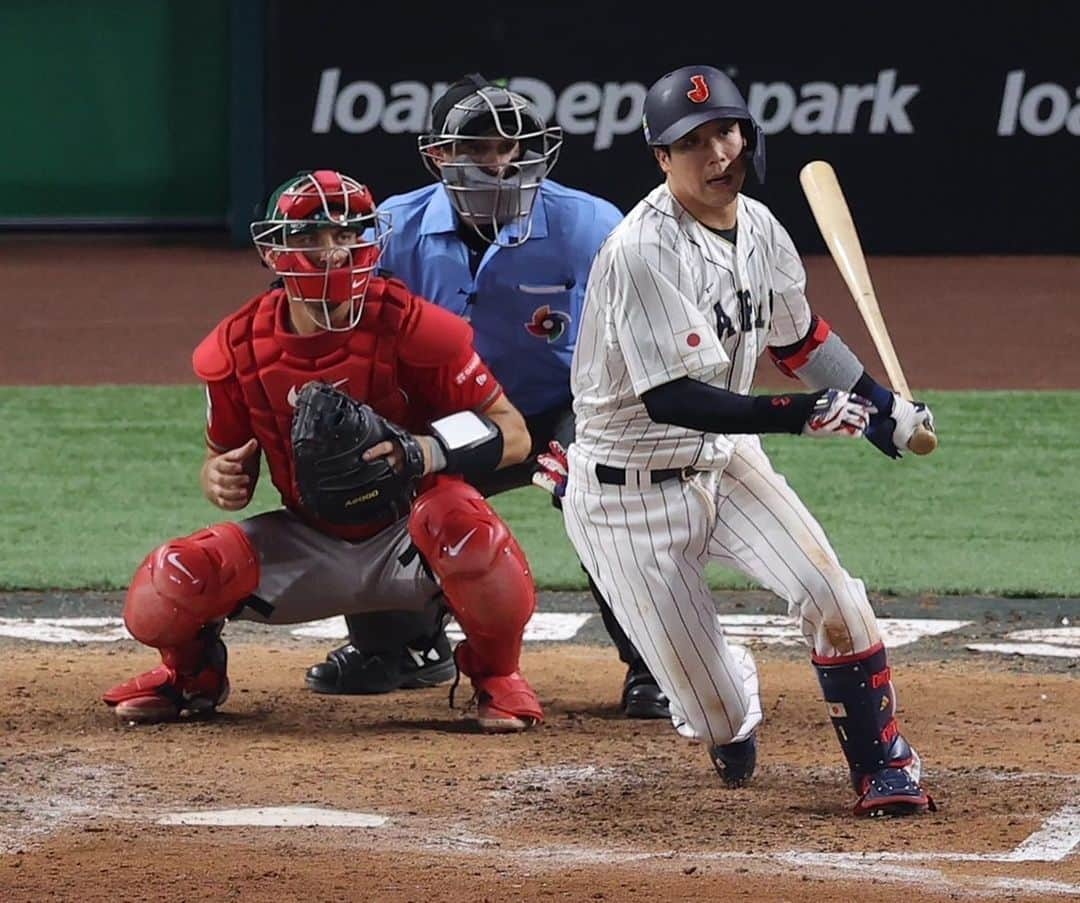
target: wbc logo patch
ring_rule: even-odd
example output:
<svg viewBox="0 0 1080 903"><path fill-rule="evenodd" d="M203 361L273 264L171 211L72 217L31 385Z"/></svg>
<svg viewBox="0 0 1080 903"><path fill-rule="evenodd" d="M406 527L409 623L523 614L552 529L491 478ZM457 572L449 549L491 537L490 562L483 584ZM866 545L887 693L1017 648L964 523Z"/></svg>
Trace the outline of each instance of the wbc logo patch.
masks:
<svg viewBox="0 0 1080 903"><path fill-rule="evenodd" d="M548 305L543 305L533 312L532 321L524 324L529 333L539 338L545 338L549 344L555 342L564 335L570 323L570 318L567 314L557 311L552 311Z"/></svg>
<svg viewBox="0 0 1080 903"><path fill-rule="evenodd" d="M708 84L703 75L699 74L689 77L694 88L686 93L687 98L695 103L703 103L708 100L710 96L710 92Z"/></svg>

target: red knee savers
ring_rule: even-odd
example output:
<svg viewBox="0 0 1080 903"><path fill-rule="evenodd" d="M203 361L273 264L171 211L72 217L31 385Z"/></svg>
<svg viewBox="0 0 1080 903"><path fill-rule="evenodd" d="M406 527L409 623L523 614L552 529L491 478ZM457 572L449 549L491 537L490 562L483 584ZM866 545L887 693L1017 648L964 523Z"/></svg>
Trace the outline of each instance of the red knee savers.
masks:
<svg viewBox="0 0 1080 903"><path fill-rule="evenodd" d="M409 522L410 537L439 579L450 607L467 637L473 654L484 660L485 670L493 674L513 673L517 668L522 633L535 608L536 594L534 581L526 557L507 526L478 491L469 484L453 479L442 479L414 503Z"/></svg>
<svg viewBox="0 0 1080 903"><path fill-rule="evenodd" d="M139 567L128 590L124 611L125 624L132 635L141 642L157 648L178 646L193 640L203 626L226 616L259 585L259 565L257 553L244 531L234 523L223 523L168 542L151 552Z"/></svg>

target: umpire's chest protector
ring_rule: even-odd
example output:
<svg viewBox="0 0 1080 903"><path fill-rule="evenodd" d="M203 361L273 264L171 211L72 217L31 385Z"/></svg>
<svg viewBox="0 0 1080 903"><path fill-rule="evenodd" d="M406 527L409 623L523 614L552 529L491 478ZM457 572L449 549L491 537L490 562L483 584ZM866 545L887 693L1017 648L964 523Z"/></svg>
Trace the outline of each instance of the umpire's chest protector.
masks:
<svg viewBox="0 0 1080 903"><path fill-rule="evenodd" d="M410 421L407 399L400 386L398 364L401 359L401 345L415 329L421 303L397 280L372 279L360 323L353 330L300 336L288 330L287 300L282 289L266 292L220 323L195 352L194 362L197 373L206 380L235 379L251 419L251 427L266 455L273 482L290 502L297 500L290 441L290 432L295 400L303 384L314 379L328 382L357 400L366 402L382 416L403 425Z"/></svg>

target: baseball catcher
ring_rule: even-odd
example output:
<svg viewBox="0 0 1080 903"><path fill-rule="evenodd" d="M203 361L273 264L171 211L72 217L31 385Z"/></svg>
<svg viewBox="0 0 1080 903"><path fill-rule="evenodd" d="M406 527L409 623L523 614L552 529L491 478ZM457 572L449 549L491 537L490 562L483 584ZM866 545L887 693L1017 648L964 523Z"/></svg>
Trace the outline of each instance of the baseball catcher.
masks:
<svg viewBox="0 0 1080 903"><path fill-rule="evenodd" d="M535 587L526 558L504 522L463 476L520 463L529 453L530 439L524 420L474 349L468 322L415 296L403 283L377 274L376 265L390 227L365 186L338 172L323 170L290 178L270 199L265 218L251 225L255 246L280 281L223 320L197 348L192 361L207 393L207 450L200 481L207 499L222 510L238 511L250 503L264 458L282 508L170 540L152 551L137 569L125 599L124 618L132 637L160 651L162 665L109 690L103 698L125 722L157 722L213 712L229 695L226 648L220 636L225 619L242 618L283 625L341 615L387 612L435 630L447 605L466 635L453 654L458 669L473 680L480 728L489 732L521 731L543 719L539 700L518 669L523 630L535 607Z"/></svg>

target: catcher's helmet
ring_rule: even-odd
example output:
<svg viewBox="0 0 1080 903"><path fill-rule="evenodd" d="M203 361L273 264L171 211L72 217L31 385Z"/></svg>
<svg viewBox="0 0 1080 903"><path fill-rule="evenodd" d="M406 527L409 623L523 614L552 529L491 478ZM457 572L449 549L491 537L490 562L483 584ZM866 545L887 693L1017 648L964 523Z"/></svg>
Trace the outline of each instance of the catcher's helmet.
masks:
<svg viewBox="0 0 1080 903"><path fill-rule="evenodd" d="M442 182L459 217L487 241L503 246L515 246L527 240L531 231L531 214L541 183L555 165L562 143L562 129L547 126L535 107L523 96L489 81L474 72L451 84L433 106L430 132L419 137L418 146L426 168ZM515 143L514 157L491 164L471 157L466 142L483 138L504 139Z"/></svg>
<svg viewBox="0 0 1080 903"><path fill-rule="evenodd" d="M751 114L745 100L734 82L725 74L714 67L698 65L682 67L663 76L650 87L644 102L643 128L646 141L650 146L667 146L704 123L715 119L730 118L746 123L747 152L752 153L753 168L759 182L764 183L766 167L764 135Z"/></svg>
<svg viewBox="0 0 1080 903"><path fill-rule="evenodd" d="M272 193L263 219L250 224L251 235L265 262L281 277L290 298L321 305L321 317L310 311L313 319L322 328L334 331L352 329L361 318L370 275L375 268L385 242L390 233L389 217L378 212L369 189L347 175L329 169L301 173L287 180ZM311 237L330 227L347 230L355 235L344 242L336 240L331 248L324 248ZM347 320L339 325L332 324L331 309L343 304L350 304Z"/></svg>

